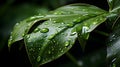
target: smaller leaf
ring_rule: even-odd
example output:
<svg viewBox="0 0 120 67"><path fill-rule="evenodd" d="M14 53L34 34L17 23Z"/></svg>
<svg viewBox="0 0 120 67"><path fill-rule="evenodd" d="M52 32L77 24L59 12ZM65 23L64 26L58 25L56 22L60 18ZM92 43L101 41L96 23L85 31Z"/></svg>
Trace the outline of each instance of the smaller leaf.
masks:
<svg viewBox="0 0 120 67"><path fill-rule="evenodd" d="M113 12L120 13L120 0L108 0L108 1L110 12Z"/></svg>

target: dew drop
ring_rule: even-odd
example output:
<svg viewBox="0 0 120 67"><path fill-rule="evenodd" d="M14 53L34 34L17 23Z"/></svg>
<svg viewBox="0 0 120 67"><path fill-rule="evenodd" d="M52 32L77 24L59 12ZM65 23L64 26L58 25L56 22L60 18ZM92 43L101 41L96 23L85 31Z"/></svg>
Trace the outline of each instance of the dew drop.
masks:
<svg viewBox="0 0 120 67"><path fill-rule="evenodd" d="M65 43L65 47L69 46L70 42L71 41L66 41Z"/></svg>
<svg viewBox="0 0 120 67"><path fill-rule="evenodd" d="M20 24L18 23L16 23L16 26Z"/></svg>
<svg viewBox="0 0 120 67"><path fill-rule="evenodd" d="M11 35L8 43L9 44L11 44L12 38L12 37Z"/></svg>
<svg viewBox="0 0 120 67"><path fill-rule="evenodd" d="M74 36L77 32L73 32L69 35L71 36Z"/></svg>
<svg viewBox="0 0 120 67"><path fill-rule="evenodd" d="M26 35L23 33L22 36L23 37Z"/></svg>
<svg viewBox="0 0 120 67"><path fill-rule="evenodd" d="M38 62L42 59L41 58L39 55L37 58L37 62Z"/></svg>
<svg viewBox="0 0 120 67"><path fill-rule="evenodd" d="M50 30L48 28L44 28L39 31L42 33L46 33Z"/></svg>
<svg viewBox="0 0 120 67"><path fill-rule="evenodd" d="M87 26L83 26L82 30L82 34L89 32L89 28Z"/></svg>
<svg viewBox="0 0 120 67"><path fill-rule="evenodd" d="M51 17L49 20L52 21Z"/></svg>
<svg viewBox="0 0 120 67"><path fill-rule="evenodd" d="M97 22L93 22L94 25L98 23Z"/></svg>
<svg viewBox="0 0 120 67"><path fill-rule="evenodd" d="M82 11L86 11L86 9L82 9Z"/></svg>
<svg viewBox="0 0 120 67"><path fill-rule="evenodd" d="M25 36L28 38L30 38L30 35Z"/></svg>
<svg viewBox="0 0 120 67"><path fill-rule="evenodd" d="M12 40L12 38L14 37L10 36L10 40Z"/></svg>
<svg viewBox="0 0 120 67"><path fill-rule="evenodd" d="M73 27L74 26L73 23L70 23L66 25L69 27Z"/></svg>
<svg viewBox="0 0 120 67"><path fill-rule="evenodd" d="M60 11L53 13L56 15L61 15L63 13Z"/></svg>
<svg viewBox="0 0 120 67"><path fill-rule="evenodd" d="M62 22L61 24L63 25L65 23Z"/></svg>
<svg viewBox="0 0 120 67"><path fill-rule="evenodd" d="M45 22L45 25L48 25L48 22Z"/></svg>
<svg viewBox="0 0 120 67"><path fill-rule="evenodd" d="M53 14L57 15L59 13L56 12Z"/></svg>
<svg viewBox="0 0 120 67"><path fill-rule="evenodd" d="M33 32L35 33L39 31L40 29L41 28L36 28Z"/></svg>
<svg viewBox="0 0 120 67"><path fill-rule="evenodd" d="M53 21L55 23L58 21Z"/></svg>
<svg viewBox="0 0 120 67"><path fill-rule="evenodd" d="M49 40L53 38L54 36L54 34L50 35L48 38Z"/></svg>

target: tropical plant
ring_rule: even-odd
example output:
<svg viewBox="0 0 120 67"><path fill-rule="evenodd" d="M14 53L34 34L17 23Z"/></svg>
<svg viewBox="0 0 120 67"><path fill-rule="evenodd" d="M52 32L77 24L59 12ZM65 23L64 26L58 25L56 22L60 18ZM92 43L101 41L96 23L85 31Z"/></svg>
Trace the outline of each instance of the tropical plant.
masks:
<svg viewBox="0 0 120 67"><path fill-rule="evenodd" d="M20 22L21 23L16 23L12 32L9 39L8 44L9 50L13 44L17 46L16 42L19 42L20 44L24 44L30 61L33 67L37 67L41 65L45 64L54 60L60 57L66 53L74 62L74 58L73 60L72 57L68 52L72 47L75 43L78 40L83 51L85 50L86 44L90 44L87 41L91 35L92 31L103 35L107 37L105 43L107 49L107 53L106 58L108 63L107 64L108 66L113 67L118 67L119 65L120 58L119 54L120 50L119 44L120 45L119 40L120 42L120 34L119 36L120 30L119 31L120 25L120 14L119 16L120 10L120 0L108 0L109 7L109 11L104 10L92 5L79 3L80 4L72 4L68 5L58 8L55 10L51 11L46 14L33 16ZM104 23L107 25L108 31L101 31L95 30L103 23ZM109 33L104 33L107 32Z"/></svg>

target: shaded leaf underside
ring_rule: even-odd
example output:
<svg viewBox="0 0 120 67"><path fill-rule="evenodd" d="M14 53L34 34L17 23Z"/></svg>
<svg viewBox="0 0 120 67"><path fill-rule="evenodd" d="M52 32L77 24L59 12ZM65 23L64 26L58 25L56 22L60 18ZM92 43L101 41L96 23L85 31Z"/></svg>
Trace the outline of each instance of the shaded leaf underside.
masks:
<svg viewBox="0 0 120 67"><path fill-rule="evenodd" d="M108 2L110 9L110 14L112 11L113 15L112 13L111 16L109 19L109 23L112 24L112 32L110 33L113 33L109 36L107 46L107 59L110 64L116 64L116 67L119 67L120 65L119 60L120 62L120 29L119 31L120 25L120 0L108 0Z"/></svg>
<svg viewBox="0 0 120 67"><path fill-rule="evenodd" d="M120 62L119 63L120 59L120 33L119 35L120 31L119 29L116 29L110 36L108 40L109 42L107 44L107 58L109 62L109 63L113 64L114 63L119 67L120 65L119 66Z"/></svg>

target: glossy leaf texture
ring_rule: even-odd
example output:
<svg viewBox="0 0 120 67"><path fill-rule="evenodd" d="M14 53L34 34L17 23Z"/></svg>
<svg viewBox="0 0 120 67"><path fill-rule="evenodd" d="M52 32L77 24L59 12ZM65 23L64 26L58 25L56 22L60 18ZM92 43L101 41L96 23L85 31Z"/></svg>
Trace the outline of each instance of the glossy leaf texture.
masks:
<svg viewBox="0 0 120 67"><path fill-rule="evenodd" d="M113 12L120 13L120 0L108 0L108 1L110 12Z"/></svg>
<svg viewBox="0 0 120 67"><path fill-rule="evenodd" d="M105 11L97 7L91 5L85 4L71 4L73 5L69 5L61 7L55 10L50 12L49 14L44 16L44 17L38 20L41 21L43 19L48 19L39 25L37 27L33 32L25 35L24 40L27 52L30 60L33 66L33 67L37 67L38 66L49 62L54 60L58 58L64 54L72 47L76 40L77 38L80 42L80 45L83 46L82 48L84 48L84 45L83 43L89 38L89 33L92 31L99 25L105 21L107 16L108 16L108 12Z"/></svg>

